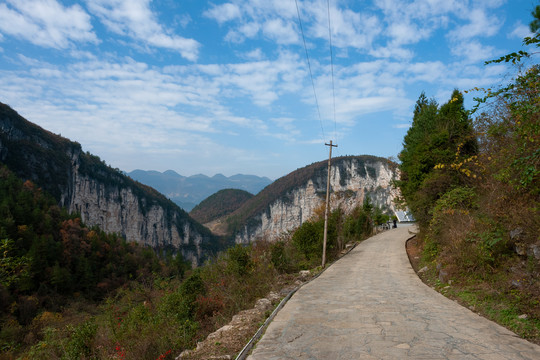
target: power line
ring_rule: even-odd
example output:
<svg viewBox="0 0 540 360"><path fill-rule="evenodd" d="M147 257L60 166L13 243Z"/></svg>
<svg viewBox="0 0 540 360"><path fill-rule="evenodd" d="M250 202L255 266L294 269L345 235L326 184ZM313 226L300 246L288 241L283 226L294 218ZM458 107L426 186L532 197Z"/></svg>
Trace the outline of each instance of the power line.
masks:
<svg viewBox="0 0 540 360"><path fill-rule="evenodd" d="M334 82L334 73L333 58L333 54L332 37L331 30L330 7L330 0L327 0L328 18L329 41L330 49L331 74L332 84L333 106L334 128L334 138L338 137L337 136L336 113L335 87Z"/></svg>
<svg viewBox="0 0 540 360"><path fill-rule="evenodd" d="M322 133L323 137L323 141L325 139L325 135L324 130L321 114L318 99L316 93L314 81L310 62L307 47L303 29L300 13L297 0L295 0L299 24L302 36L306 57L310 75L315 100L318 114Z"/></svg>

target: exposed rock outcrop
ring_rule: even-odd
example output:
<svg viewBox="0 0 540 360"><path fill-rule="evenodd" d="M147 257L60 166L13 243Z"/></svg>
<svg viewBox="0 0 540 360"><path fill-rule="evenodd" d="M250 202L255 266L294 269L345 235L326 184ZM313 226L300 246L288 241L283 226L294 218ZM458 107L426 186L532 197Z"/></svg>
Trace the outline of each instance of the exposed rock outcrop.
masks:
<svg viewBox="0 0 540 360"><path fill-rule="evenodd" d="M267 205L251 215L235 233L235 243L248 243L262 237L271 241L277 239L282 233L295 229L315 214L315 210L323 205L325 200L327 177L327 162L323 161L296 171L306 173L307 176L298 175L296 183L287 190L280 192L274 191L280 195L272 197L266 194ZM366 196L376 205L391 213L395 211L394 199L398 194L398 190L392 187L392 180L396 178L395 166L386 159L372 156L350 156L333 159L330 183L332 189L330 201L331 209L341 208L346 213L350 212L357 206L362 204ZM297 176L291 173L268 187L245 206L249 207L256 201L262 202L266 192L271 192L274 188L279 187L279 182L288 182L288 177Z"/></svg>
<svg viewBox="0 0 540 360"><path fill-rule="evenodd" d="M219 250L219 242L207 229L190 218L188 214L155 190L132 180L119 171L108 166L97 157L83 152L79 144L51 133L27 121L8 106L0 103L0 162L5 164L22 179L29 179L52 194L60 205L72 212L80 213L82 221L91 226L98 225L103 231L119 233L128 241L133 241L157 248L166 248L179 252L188 260L197 265L208 252Z"/></svg>

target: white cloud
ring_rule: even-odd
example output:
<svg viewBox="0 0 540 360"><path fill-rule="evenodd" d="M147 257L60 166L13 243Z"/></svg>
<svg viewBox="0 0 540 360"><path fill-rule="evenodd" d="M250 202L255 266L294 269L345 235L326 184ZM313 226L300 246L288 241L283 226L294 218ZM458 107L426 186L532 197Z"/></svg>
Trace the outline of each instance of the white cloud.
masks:
<svg viewBox="0 0 540 360"><path fill-rule="evenodd" d="M508 34L509 39L510 38L516 38L523 39L526 37L532 37L533 35L530 30L529 26L522 24L519 20L514 26L514 27L513 31Z"/></svg>
<svg viewBox="0 0 540 360"><path fill-rule="evenodd" d="M411 64L407 66L407 70L409 73L409 82L415 82L419 81L431 83L435 83L444 77L448 70L445 64L440 61L436 61L434 62L420 62Z"/></svg>
<svg viewBox="0 0 540 360"><path fill-rule="evenodd" d="M398 59L407 60L411 59L414 55L413 51L406 49L402 47L391 45L375 48L368 53L377 58L394 58Z"/></svg>
<svg viewBox="0 0 540 360"><path fill-rule="evenodd" d="M232 2L213 7L205 13L207 17L214 19L220 24L230 21L230 28L224 40L239 43L247 39L251 39L262 33L266 38L281 44L296 44L300 42L300 30L298 26L297 12L294 2L278 0L236 0ZM372 15L357 13L349 9L339 9L332 5L331 11L332 21L332 35L335 47L344 48L350 47L362 49L368 49L376 36L383 30L377 17ZM313 37L328 41L328 13L326 0L307 0L298 2L301 15L305 28L307 38Z"/></svg>
<svg viewBox="0 0 540 360"><path fill-rule="evenodd" d="M490 59L494 56L495 48L491 46L482 45L479 41L475 40L469 40L471 41L457 43L451 48L451 52L455 55L461 57L466 62L471 63L475 63L485 61Z"/></svg>
<svg viewBox="0 0 540 360"><path fill-rule="evenodd" d="M272 19L264 23L262 29L264 34L269 38L276 41L276 43L281 44L292 44L299 43L299 38L298 34L293 26L291 22L285 22L281 19Z"/></svg>
<svg viewBox="0 0 540 360"><path fill-rule="evenodd" d="M149 4L151 0L87 0L89 10L100 18L101 21L112 31L118 34L131 37L142 42L148 46L159 47L179 51L181 56L191 61L197 60L200 44L195 40L168 33L161 25L158 21L157 16L151 10Z"/></svg>
<svg viewBox="0 0 540 360"><path fill-rule="evenodd" d="M333 45L339 48L345 48L350 47L360 49L369 49L377 36L383 31L383 27L378 17L372 14L357 12L347 9L339 9L332 5L330 11L331 21L332 39ZM308 36L314 36L328 42L328 9L326 1L316 0L310 4L305 2L302 9L307 12L313 23L310 29Z"/></svg>
<svg viewBox="0 0 540 360"><path fill-rule="evenodd" d="M240 33L249 38L251 38L255 37L258 32L260 31L261 27L261 25L257 23L253 22L248 22L239 27L239 31Z"/></svg>
<svg viewBox="0 0 540 360"><path fill-rule="evenodd" d="M257 48L253 50L242 55L244 58L252 60L261 60L265 57L263 52L262 52L261 48Z"/></svg>
<svg viewBox="0 0 540 360"><path fill-rule="evenodd" d="M224 23L241 17L241 12L239 7L235 4L229 3L218 5L214 5L211 9L204 12L203 15L210 18L215 19L220 25Z"/></svg>
<svg viewBox="0 0 540 360"><path fill-rule="evenodd" d="M89 15L78 5L66 7L55 0L8 0L9 5L0 3L0 32L12 36L23 39L39 46L61 49L67 48L72 42L90 42L94 43L98 42L97 38L93 31Z"/></svg>
<svg viewBox="0 0 540 360"><path fill-rule="evenodd" d="M465 40L477 37L488 37L496 35L502 25L502 21L495 16L488 16L484 9L477 8L465 12L463 15L470 23L458 27L449 33L449 38L457 40Z"/></svg>

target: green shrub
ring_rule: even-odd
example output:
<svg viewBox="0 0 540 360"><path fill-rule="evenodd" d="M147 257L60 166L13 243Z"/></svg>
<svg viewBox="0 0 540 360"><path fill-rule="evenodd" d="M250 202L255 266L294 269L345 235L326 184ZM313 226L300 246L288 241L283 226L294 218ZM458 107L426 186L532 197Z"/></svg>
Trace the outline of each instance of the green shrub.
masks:
<svg viewBox="0 0 540 360"><path fill-rule="evenodd" d="M283 272L287 271L288 265L288 261L287 256L285 252L285 241L278 241L273 243L271 247L271 261L273 265L278 271Z"/></svg>
<svg viewBox="0 0 540 360"><path fill-rule="evenodd" d="M250 257L249 250L251 250L247 247L238 244L227 250L227 271L242 276L246 275L250 271L252 267L252 263Z"/></svg>
<svg viewBox="0 0 540 360"><path fill-rule="evenodd" d="M350 215L346 217L343 227L343 232L347 240L356 241L364 239L372 234L373 228L371 218L369 213L364 210L364 208L356 207Z"/></svg>
<svg viewBox="0 0 540 360"><path fill-rule="evenodd" d="M91 321L87 321L82 324L74 328L73 328L71 336L65 349L65 353L62 357L62 359L71 360L94 358L93 344L97 329L97 325Z"/></svg>
<svg viewBox="0 0 540 360"><path fill-rule="evenodd" d="M320 259L322 255L322 245L323 239L324 223L320 221L315 222L311 221L306 221L295 231L292 237L292 242L299 252L303 254L307 261L310 262L315 259L316 260Z"/></svg>
<svg viewBox="0 0 540 360"><path fill-rule="evenodd" d="M453 216L457 213L464 214L469 214L470 211L477 209L478 198L474 189L467 187L455 187L442 195L434 204L432 212L432 217L429 224L429 233L436 236L445 224L445 218L449 216Z"/></svg>

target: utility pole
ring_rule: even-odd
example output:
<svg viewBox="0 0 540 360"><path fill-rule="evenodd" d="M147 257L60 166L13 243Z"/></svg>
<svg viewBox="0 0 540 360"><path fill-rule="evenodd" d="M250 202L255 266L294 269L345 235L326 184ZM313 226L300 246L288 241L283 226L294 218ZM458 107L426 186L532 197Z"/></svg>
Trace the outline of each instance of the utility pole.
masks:
<svg viewBox="0 0 540 360"><path fill-rule="evenodd" d="M325 215L324 230L323 243L322 266L323 269L325 267L326 257L327 232L328 222L329 203L330 189L331 167L332 147L337 147L337 145L333 145L331 139L329 144L325 143L326 146L329 146L329 156L328 165L327 188L326 194Z"/></svg>

